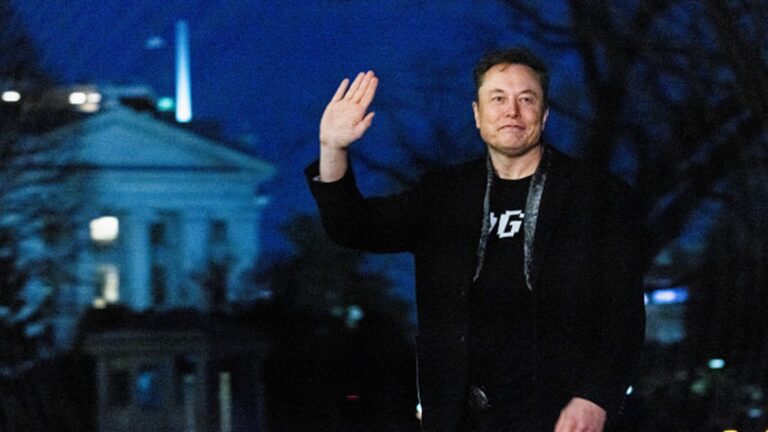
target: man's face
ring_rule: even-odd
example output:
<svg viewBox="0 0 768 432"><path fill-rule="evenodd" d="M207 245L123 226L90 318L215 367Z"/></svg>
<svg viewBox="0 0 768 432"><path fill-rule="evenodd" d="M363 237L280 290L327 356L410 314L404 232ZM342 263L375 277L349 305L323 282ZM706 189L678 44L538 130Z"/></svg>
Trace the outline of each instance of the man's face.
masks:
<svg viewBox="0 0 768 432"><path fill-rule="evenodd" d="M518 64L500 64L492 67L486 72L478 92L477 101L472 103L476 125L490 152L509 157L519 157L537 147L549 112L544 108L543 91L535 73L531 68Z"/></svg>

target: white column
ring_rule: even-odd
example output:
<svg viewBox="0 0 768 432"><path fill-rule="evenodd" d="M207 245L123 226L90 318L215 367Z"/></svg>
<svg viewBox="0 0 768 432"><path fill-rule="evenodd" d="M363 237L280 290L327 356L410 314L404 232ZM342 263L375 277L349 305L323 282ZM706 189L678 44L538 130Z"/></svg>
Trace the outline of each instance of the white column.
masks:
<svg viewBox="0 0 768 432"><path fill-rule="evenodd" d="M239 213L236 217L232 217L227 220L228 228L228 239L231 255L234 260L229 274L227 298L229 302L243 300L242 296L255 288L250 286L242 286L249 282L241 280L244 272L251 270L255 266L259 248L257 232L257 219L255 209L251 208L244 208L237 213Z"/></svg>
<svg viewBox="0 0 768 432"><path fill-rule="evenodd" d="M144 310L151 306L150 262L149 215L145 212L134 211L122 218L124 222L121 226L121 235L125 241L125 269L121 272L120 297L121 301L129 305L134 309L138 311Z"/></svg>
<svg viewBox="0 0 768 432"><path fill-rule="evenodd" d="M184 432L197 432L197 420L198 404L196 396L197 391L196 378L194 374L188 374L183 376L183 390L185 427L184 425Z"/></svg>
<svg viewBox="0 0 768 432"><path fill-rule="evenodd" d="M186 292L186 298L181 300L185 306L204 306L206 299L195 279L205 267L208 250L207 242L208 230L208 217L203 211L195 210L186 210L180 215L179 262L181 270L179 281L180 285L179 289Z"/></svg>
<svg viewBox="0 0 768 432"><path fill-rule="evenodd" d="M219 406L219 415L220 422L219 432L232 432L232 412L231 389L231 375L227 372L219 372L219 392L218 396Z"/></svg>

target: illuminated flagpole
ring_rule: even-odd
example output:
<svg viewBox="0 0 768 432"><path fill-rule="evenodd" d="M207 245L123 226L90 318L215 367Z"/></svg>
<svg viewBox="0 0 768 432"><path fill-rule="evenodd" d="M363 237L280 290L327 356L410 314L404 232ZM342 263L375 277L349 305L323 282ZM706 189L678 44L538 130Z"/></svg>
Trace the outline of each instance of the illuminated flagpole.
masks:
<svg viewBox="0 0 768 432"><path fill-rule="evenodd" d="M189 59L190 55L188 29L186 21L181 20L176 22L176 120L180 123L186 123L192 120L191 90L190 69Z"/></svg>

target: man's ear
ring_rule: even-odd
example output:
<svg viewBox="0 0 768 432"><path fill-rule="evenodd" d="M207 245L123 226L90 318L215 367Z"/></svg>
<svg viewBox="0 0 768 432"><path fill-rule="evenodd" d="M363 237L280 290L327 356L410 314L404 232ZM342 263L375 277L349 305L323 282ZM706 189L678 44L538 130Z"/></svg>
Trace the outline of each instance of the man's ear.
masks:
<svg viewBox="0 0 768 432"><path fill-rule="evenodd" d="M475 121L476 128L478 129L480 128L479 119L479 111L478 102L473 100L472 105L473 113Z"/></svg>

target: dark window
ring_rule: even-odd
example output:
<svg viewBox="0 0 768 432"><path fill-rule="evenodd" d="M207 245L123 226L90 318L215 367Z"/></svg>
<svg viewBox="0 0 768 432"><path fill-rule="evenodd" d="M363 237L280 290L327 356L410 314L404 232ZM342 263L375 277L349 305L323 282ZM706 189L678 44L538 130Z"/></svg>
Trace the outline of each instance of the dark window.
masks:
<svg viewBox="0 0 768 432"><path fill-rule="evenodd" d="M155 263L151 268L151 288L153 303L154 306L163 306L166 300L167 282L167 276L165 268Z"/></svg>
<svg viewBox="0 0 768 432"><path fill-rule="evenodd" d="M227 243L227 227L225 221L219 220L212 220L210 226L210 240L212 244L217 245L223 245Z"/></svg>
<svg viewBox="0 0 768 432"><path fill-rule="evenodd" d="M196 360L194 354L185 354L181 355L176 355L174 363L174 382L177 404L182 405L184 404L185 387L189 390L186 391L192 390L185 383L186 377L190 376L194 378L196 377Z"/></svg>
<svg viewBox="0 0 768 432"><path fill-rule="evenodd" d="M131 389L129 372L125 370L111 370L108 375L108 387L107 391L108 395L108 403L110 407L118 408L121 407L127 407L131 401L130 389Z"/></svg>
<svg viewBox="0 0 768 432"><path fill-rule="evenodd" d="M151 224L150 229L150 241L153 246L162 246L167 244L167 230L165 222L156 222Z"/></svg>

